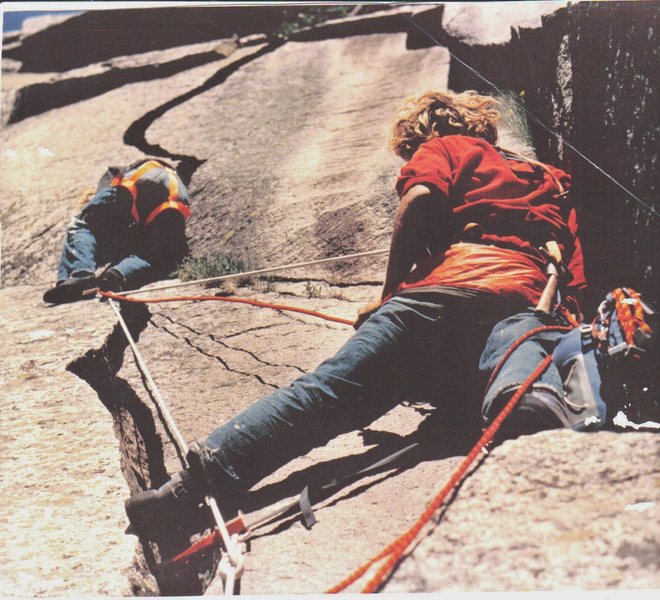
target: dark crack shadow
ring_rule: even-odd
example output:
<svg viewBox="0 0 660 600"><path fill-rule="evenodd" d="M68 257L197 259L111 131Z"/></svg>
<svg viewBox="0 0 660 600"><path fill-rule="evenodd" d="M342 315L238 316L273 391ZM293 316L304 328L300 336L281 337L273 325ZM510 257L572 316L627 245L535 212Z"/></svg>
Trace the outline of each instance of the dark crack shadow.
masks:
<svg viewBox="0 0 660 600"><path fill-rule="evenodd" d="M246 513L257 512L299 494L307 485L310 489L310 502L317 505L364 478L381 474L381 476L364 483L335 498L331 502L315 509L321 510L362 494L367 490L424 462L435 461L467 454L480 434L477 424L459 426L439 410L431 410L415 432L405 436L367 429L360 431L366 444L378 441L379 445L360 454L342 457L318 463L295 472L283 479L246 494L241 499L241 510ZM269 536L284 531L301 518L295 508L275 521L275 528L255 535L252 539ZM366 473L359 473L397 451L412 445L416 445L392 463L371 469Z"/></svg>
<svg viewBox="0 0 660 600"><path fill-rule="evenodd" d="M219 70L202 84L181 95L176 97L148 112L130 125L124 134L124 143L135 147L146 155L165 157L178 162L177 172L184 183L188 186L195 171L206 161L190 155L172 153L158 144L150 144L146 138L146 132L152 124L170 110L207 91L225 82L228 77L250 62L279 48L285 42L275 41L265 46L256 52L242 58Z"/></svg>
<svg viewBox="0 0 660 600"><path fill-rule="evenodd" d="M91 386L112 417L114 430L120 446L120 465L131 495L146 489L157 488L170 478L165 465L163 441L157 430L153 413L127 381L117 375L123 364L128 341L118 322L99 349L89 349L84 355L71 361L66 368ZM163 560L185 550L194 538L209 527L208 513L199 510L185 519L168 519L162 523L158 535L149 540L140 538L141 546L133 562L133 570L128 575L130 584L136 596L152 593L154 585L148 582L154 578L161 595L185 595L202 594L213 579L219 559L219 553L215 551L199 557L193 564L187 564L175 572L162 570L159 565ZM150 313L146 306L141 304L125 303L121 305L121 312L132 337L137 341L149 323Z"/></svg>
<svg viewBox="0 0 660 600"><path fill-rule="evenodd" d="M163 444L156 430L153 415L127 381L117 375L123 364L125 351L128 346L127 340L118 322L105 341L101 348L89 350L82 356L69 363L66 368L89 384L112 416L122 455L121 466L131 494L161 484L169 478L164 464ZM150 315L146 307L137 304L130 306L122 306L122 314L133 337L137 340L148 323Z"/></svg>
<svg viewBox="0 0 660 600"><path fill-rule="evenodd" d="M126 68L112 68L100 74L64 79L58 81L32 84L19 89L7 123L12 124L53 109L73 104L77 102L95 97L129 84L167 78L185 70L189 70L225 58L215 50L186 56L169 62Z"/></svg>

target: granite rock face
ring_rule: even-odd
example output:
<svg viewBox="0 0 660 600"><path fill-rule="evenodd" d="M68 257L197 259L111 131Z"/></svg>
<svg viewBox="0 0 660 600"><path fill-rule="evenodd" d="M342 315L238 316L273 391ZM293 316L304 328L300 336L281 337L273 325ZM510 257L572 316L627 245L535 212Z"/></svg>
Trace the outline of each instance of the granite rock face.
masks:
<svg viewBox="0 0 660 600"><path fill-rule="evenodd" d="M657 587L658 534L654 524L657 520L657 437L650 433L632 435L603 432L593 435L564 431L541 433L505 443L494 451L477 472L465 482L451 506L396 573L386 589L392 592L405 592L438 590L471 591L536 590L625 588L640 589Z"/></svg>
<svg viewBox="0 0 660 600"><path fill-rule="evenodd" d="M270 36L274 8L231 11L215 8L90 11L11 40L13 51L4 53L0 150L3 234L1 310L5 357L0 368L3 413L1 475L5 503L0 583L6 596L219 594L214 555L178 581L154 572L153 561L184 548L195 523L183 523L156 546L141 546L127 528L122 504L129 494L161 484L182 465L177 448L109 305L95 301L46 308L40 296L52 282L63 234L83 195L109 165L154 155L173 161L191 190L193 213L188 225L193 256L225 252L260 267L387 247L397 199L392 187L401 162L385 150L390 116L404 98L430 88L482 89L483 81L468 77L455 57L468 61L503 89L525 93L527 106L574 142L590 139L580 123L591 98L588 77L607 116L607 142L626 154L626 169L640 195L648 198L655 185L650 152L652 103L634 85L653 87L652 70L640 61L650 51L641 41L654 25L653 11L636 3L577 4L540 19L565 3L542 3L520 15L502 5L487 18L472 7L406 7L329 22L283 39ZM389 581L384 591L634 589L658 587L657 437L649 433L597 433L547 432L498 446L470 477ZM413 443L420 443L397 464L344 482L316 503L317 524L309 531L294 517L259 528L247 555L243 594L317 593L325 591L408 528L467 453L479 432L466 423L458 427L425 398L411 397L369 426L343 435L282 467L246 494L239 507L251 518L298 495L304 487L343 477ZM218 302L126 305L121 312L186 441L197 440L265 394L312 369L349 339L351 328L299 314ZM384 256L296 270L226 286L223 293L353 318L358 307L378 294L386 262ZM598 219L622 237L627 226L634 241L628 283L641 289L650 281L645 264L654 259L653 221L631 201L623 201L611 218L593 209L598 184L568 151L532 124L526 129L513 120L503 132L503 145L534 149L545 160L570 162L576 178L591 267L599 286L627 273L619 259L610 275L594 257ZM100 26L111 32L127 19L154 33L139 40L107 33L112 43L70 44L74 32ZM617 94L639 99L632 124L618 108ZM185 293L209 295L218 290L194 287ZM172 36L172 13L185 16ZM591 157L607 155L594 141ZM622 33L626 22L633 28L628 40Z"/></svg>

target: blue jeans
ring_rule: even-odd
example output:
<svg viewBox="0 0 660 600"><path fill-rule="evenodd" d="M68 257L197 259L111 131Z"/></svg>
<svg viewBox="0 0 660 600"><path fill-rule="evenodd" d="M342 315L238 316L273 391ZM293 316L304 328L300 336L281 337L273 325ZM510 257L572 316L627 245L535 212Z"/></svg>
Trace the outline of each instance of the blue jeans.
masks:
<svg viewBox="0 0 660 600"><path fill-rule="evenodd" d="M202 459L207 475L221 485L246 489L290 460L326 443L338 435L367 425L409 396L433 402L459 402L480 397L469 387L475 380L481 350L493 326L513 309L506 308L494 297L470 299L431 294L393 297L370 317L333 357L325 361L313 372L302 376L291 384L261 399L237 416L211 433L205 442ZM478 419L478 404L473 414Z"/></svg>
<svg viewBox="0 0 660 600"><path fill-rule="evenodd" d="M486 393L482 407L482 416L485 424L497 416L494 412L502 408L502 402L524 382L547 356L553 353L557 344L567 333L562 331L543 331L527 339L510 355ZM530 310L506 318L494 327L484 348L480 361L479 369L488 378L511 346L527 332L539 327L559 324L546 315L539 315ZM553 362L534 382L531 389L548 392L561 402L563 398L563 383L558 368Z"/></svg>
<svg viewBox="0 0 660 600"><path fill-rule="evenodd" d="M94 197L72 221L66 234L57 274L57 282L72 277L82 277L95 274L97 267L108 263L124 277L127 287L138 287L152 280L167 276L185 252L185 237L183 219L174 211L167 211L146 228L138 229L131 214L131 198L127 189L116 187L107 187L100 190Z"/></svg>

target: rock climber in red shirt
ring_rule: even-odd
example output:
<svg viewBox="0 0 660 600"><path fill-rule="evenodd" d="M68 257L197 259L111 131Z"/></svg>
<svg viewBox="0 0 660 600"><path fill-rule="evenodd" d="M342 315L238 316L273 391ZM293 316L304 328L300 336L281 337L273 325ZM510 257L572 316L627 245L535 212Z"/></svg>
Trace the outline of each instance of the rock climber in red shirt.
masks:
<svg viewBox="0 0 660 600"><path fill-rule="evenodd" d="M193 448L191 460L199 468L179 474L158 489L139 493L126 501L127 514L136 526L147 527L180 506L195 506L208 491L222 499L245 490L290 460L324 444L340 434L368 424L409 396L423 397L440 405L468 401L466 379L476 379L481 352L495 324L537 304L547 284L546 266L551 262L563 269L563 293L570 296L585 284L574 206L568 197L569 175L556 168L523 158L497 147L497 100L468 91L460 95L431 91L411 101L395 119L390 147L406 161L396 186L401 200L394 220L390 253L382 296L360 310L355 333L335 355L321 364L316 370L265 397L211 433L205 441ZM558 374L550 368L521 400L509 419L513 433L528 433L544 429L570 426ZM525 356L507 362L506 375L481 410L485 422L495 416L494 410L528 374ZM534 361L554 341L551 336L538 340L528 354ZM488 371L495 344L491 337L487 354L481 357L482 368Z"/></svg>

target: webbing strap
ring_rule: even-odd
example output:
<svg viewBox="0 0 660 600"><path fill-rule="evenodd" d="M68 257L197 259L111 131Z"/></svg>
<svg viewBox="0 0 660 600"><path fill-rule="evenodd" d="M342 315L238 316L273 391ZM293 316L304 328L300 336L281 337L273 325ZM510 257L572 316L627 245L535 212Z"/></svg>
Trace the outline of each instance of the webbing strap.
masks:
<svg viewBox="0 0 660 600"><path fill-rule="evenodd" d="M174 209L181 213L184 219L187 219L191 214L189 207L182 202L178 200L179 188L178 178L176 176L171 170L166 168L169 179L168 185L169 193L168 200L162 203L152 210L146 219L144 225L147 226L160 214L164 211L170 209Z"/></svg>
<svg viewBox="0 0 660 600"><path fill-rule="evenodd" d="M170 209L174 209L181 213L185 220L191 215L190 209L182 202L169 200L157 206L148 216L144 223L146 227L160 214L164 211Z"/></svg>

